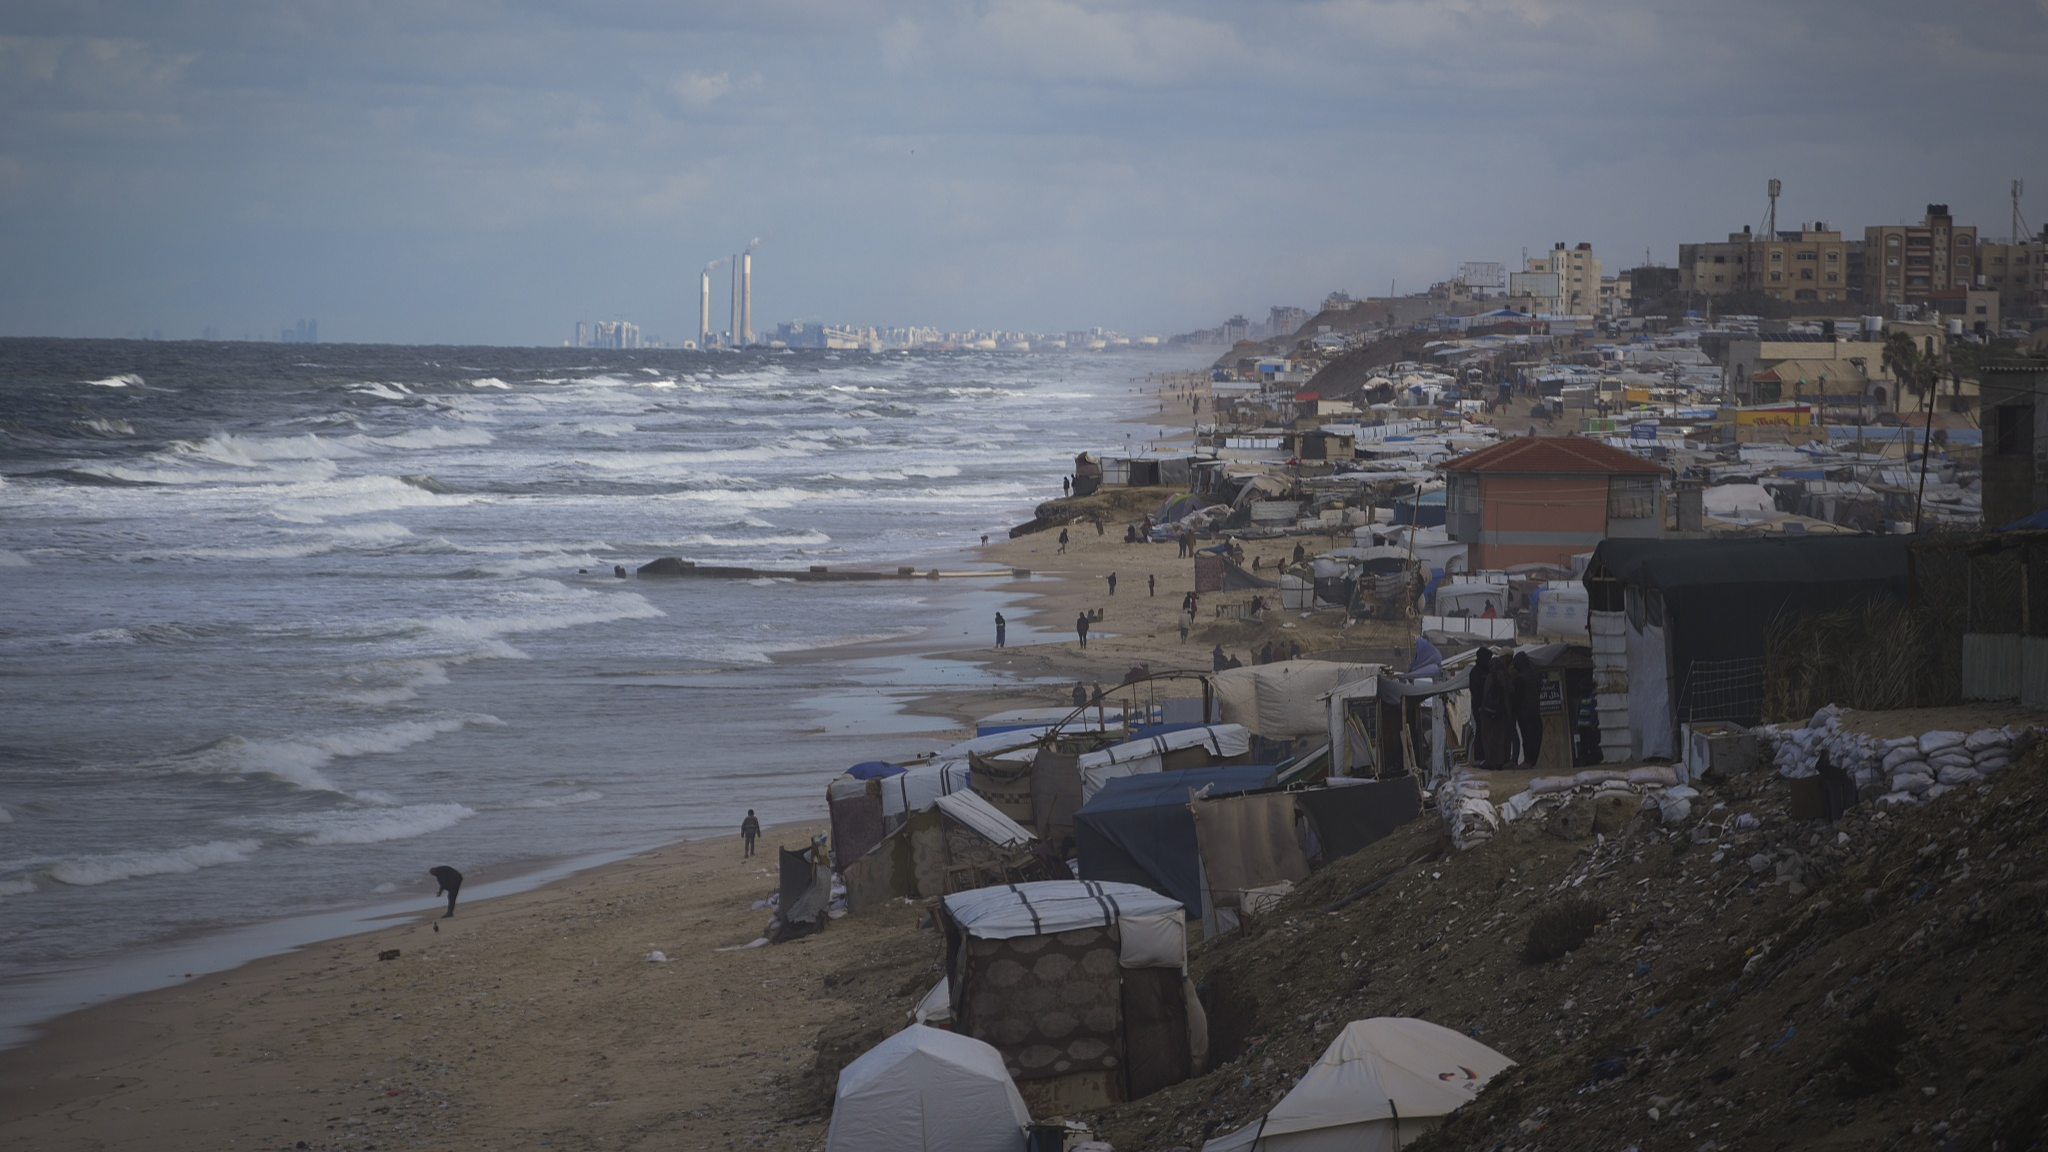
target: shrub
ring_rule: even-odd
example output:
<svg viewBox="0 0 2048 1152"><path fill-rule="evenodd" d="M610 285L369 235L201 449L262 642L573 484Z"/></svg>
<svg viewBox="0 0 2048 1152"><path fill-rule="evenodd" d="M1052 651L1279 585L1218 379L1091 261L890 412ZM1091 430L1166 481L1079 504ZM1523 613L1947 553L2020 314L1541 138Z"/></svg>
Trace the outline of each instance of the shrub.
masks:
<svg viewBox="0 0 2048 1152"><path fill-rule="evenodd" d="M1539 914L1530 927L1522 949L1522 958L1525 963L1540 964L1547 963L1581 947L1592 935L1604 918L1604 909L1596 902L1582 898L1575 898Z"/></svg>

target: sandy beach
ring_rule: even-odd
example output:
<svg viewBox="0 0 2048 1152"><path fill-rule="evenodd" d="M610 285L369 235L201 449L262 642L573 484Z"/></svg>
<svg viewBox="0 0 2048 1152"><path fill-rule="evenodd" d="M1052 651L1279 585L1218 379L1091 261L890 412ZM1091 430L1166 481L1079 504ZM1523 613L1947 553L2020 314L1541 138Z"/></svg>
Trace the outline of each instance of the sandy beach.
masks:
<svg viewBox="0 0 2048 1152"><path fill-rule="evenodd" d="M907 1020L907 1011L938 977L939 937L917 926L921 904L839 919L813 938L752 949L771 913L753 906L775 890L774 845L798 846L823 829L821 770L819 822L769 828L756 859L743 860L737 837L672 844L514 895L464 903L450 920L435 899L371 932L328 941L69 1014L47 1025L40 1039L0 1054L0 1149L687 1148L822 1148L832 1076L839 1065ZM1062 555L1054 531L994 542L978 550L986 562L1032 569L1034 578L1004 586L1020 596L1012 616L1059 635L1083 609L1104 611L1085 651L1072 639L998 650L991 645L933 655L983 663L1021 681L1016 687L940 694L912 704L913 711L968 720L1003 708L1069 703L1074 680L1113 689L1130 666L1207 669L1213 643L1239 653L1269 637L1326 647L1336 635L1325 621L1217 622L1208 596L1187 641L1177 635L1181 595L1192 588L1192 566L1170 545L1123 544L1122 524L1151 509L1153 494L1128 493L1128 516L1118 519L1108 497L1074 502L1077 516L1105 509L1103 534L1076 526ZM887 736L848 750L848 761L892 753ZM1187 417L1164 412L1155 423L1162 438ZM1186 408L1185 383L1161 406ZM1277 559L1293 541L1258 544Z"/></svg>
<svg viewBox="0 0 2048 1152"><path fill-rule="evenodd" d="M0 1149L48 1149L685 1148L822 1148L835 1069L896 1027L938 976L939 937L917 926L921 904L838 919L813 938L752 949L771 913L753 906L775 890L774 845L798 846L823 829L822 792L832 766L821 766L819 821L770 828L755 859L743 861L737 837L674 844L517 894L466 903L448 920L435 900L385 926L76 1012L52 1023L42 1039L0 1054ZM1014 686L940 693L910 703L911 710L960 722L1008 708L1070 704L1075 682L1113 692L1128 670L1208 670L1216 646L1251 663L1256 647L1397 651L1407 638L1388 627L1273 609L1254 622L1218 613L1219 605L1250 602L1251 591L1202 596L1188 637L1179 635L1183 594L1192 590L1193 566L1172 544L1126 544L1122 527L1157 509L1164 490L1113 490L1061 503L1076 518L1063 551L1055 529L981 545L980 559L1033 573L1001 586L1016 599L1005 615L1062 639L995 649L992 619L983 645L930 655L980 663L1015 680ZM1164 391L1152 439L1184 439L1191 379L1142 382ZM1264 570L1302 544L1319 551L1328 540L1283 537L1244 544ZM893 753L885 735L847 750L847 761ZM1085 650L1072 633L1076 615L1100 610Z"/></svg>

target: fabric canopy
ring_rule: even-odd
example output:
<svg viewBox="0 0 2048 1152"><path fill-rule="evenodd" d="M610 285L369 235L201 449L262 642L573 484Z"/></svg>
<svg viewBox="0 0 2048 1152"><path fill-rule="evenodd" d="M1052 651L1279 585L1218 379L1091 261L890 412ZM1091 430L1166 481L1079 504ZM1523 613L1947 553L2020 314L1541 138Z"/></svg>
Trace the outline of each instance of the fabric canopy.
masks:
<svg viewBox="0 0 2048 1152"><path fill-rule="evenodd" d="M1292 1090L1260 1122L1204 1145L1204 1152L1321 1152L1326 1149L1391 1150L1477 1095L1491 1077L1516 1062L1468 1036L1420 1019L1380 1017L1349 1023Z"/></svg>
<svg viewBox="0 0 2048 1152"><path fill-rule="evenodd" d="M1180 770L1112 780L1073 817L1081 878L1141 885L1176 899L1191 917L1204 915L1201 860L1189 796L1205 790L1217 794L1251 791L1271 786L1275 777L1270 766L1230 766Z"/></svg>
<svg viewBox="0 0 2048 1152"><path fill-rule="evenodd" d="M1222 718L1268 738L1278 739L1319 735L1326 730L1326 715L1320 700L1332 689L1379 673L1382 665L1312 660L1287 660L1274 663L1231 669L1213 675L1212 682Z"/></svg>
<svg viewBox="0 0 2048 1152"><path fill-rule="evenodd" d="M1077 767L1082 783L1082 796L1085 804L1109 779L1163 771L1167 754L1187 749L1204 748L1213 759L1225 759L1245 754L1250 748L1250 733L1241 725L1229 723L1188 727L1116 745L1079 756Z"/></svg>
<svg viewBox="0 0 2048 1152"><path fill-rule="evenodd" d="M826 1142L828 1152L1024 1152L1031 1118L999 1052L984 1041L915 1023L864 1053L841 1071Z"/></svg>
<svg viewBox="0 0 2048 1152"><path fill-rule="evenodd" d="M880 761L869 761L857 764L847 769L844 775L862 781L890 776L904 772L904 767L892 763Z"/></svg>

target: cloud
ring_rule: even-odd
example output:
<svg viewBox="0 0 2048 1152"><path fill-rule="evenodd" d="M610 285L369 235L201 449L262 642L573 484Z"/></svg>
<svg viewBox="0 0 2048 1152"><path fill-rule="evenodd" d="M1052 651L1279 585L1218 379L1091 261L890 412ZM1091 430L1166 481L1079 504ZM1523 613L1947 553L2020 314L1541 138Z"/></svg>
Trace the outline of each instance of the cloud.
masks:
<svg viewBox="0 0 2048 1152"><path fill-rule="evenodd" d="M727 71L709 74L693 70L674 77L669 84L669 89L686 108L701 109L735 91L735 84ZM759 87L759 76L753 78L754 86Z"/></svg>

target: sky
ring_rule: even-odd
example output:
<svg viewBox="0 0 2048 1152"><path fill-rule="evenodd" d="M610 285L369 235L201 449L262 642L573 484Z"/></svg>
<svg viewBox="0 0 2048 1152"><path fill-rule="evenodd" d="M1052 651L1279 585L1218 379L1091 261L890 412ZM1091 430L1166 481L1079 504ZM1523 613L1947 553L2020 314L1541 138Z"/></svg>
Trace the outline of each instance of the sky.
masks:
<svg viewBox="0 0 2048 1152"><path fill-rule="evenodd" d="M862 0L593 0L560 6L508 0L9 0L0 7L0 335L274 337L298 318L317 318L322 340L559 345L578 320L625 319L672 343L696 337L699 271L755 244L755 328L786 321L1169 335L1341 291L1417 291L1477 259L1514 263L1557 242L1591 242L1609 273L1764 221L1767 179L1781 178L1780 228L1819 218L1848 230L1918 218L1935 201L1999 239L2009 230L2011 180L2028 180L2027 221L2048 221L2048 0L985 0L975 3ZM725 326L729 283L714 273L714 327Z"/></svg>

